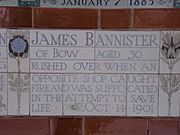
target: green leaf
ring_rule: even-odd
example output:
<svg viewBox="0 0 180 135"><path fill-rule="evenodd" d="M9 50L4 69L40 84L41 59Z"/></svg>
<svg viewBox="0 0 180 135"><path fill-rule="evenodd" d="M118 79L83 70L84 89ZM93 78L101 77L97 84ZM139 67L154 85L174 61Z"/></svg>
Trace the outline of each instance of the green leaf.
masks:
<svg viewBox="0 0 180 135"><path fill-rule="evenodd" d="M169 62L167 58L163 57L160 58L167 64L169 64Z"/></svg>
<svg viewBox="0 0 180 135"><path fill-rule="evenodd" d="M173 64L175 64L180 61L180 57L178 57L174 60Z"/></svg>
<svg viewBox="0 0 180 135"><path fill-rule="evenodd" d="M27 58L28 57L28 53L24 53L22 57L23 58Z"/></svg>
<svg viewBox="0 0 180 135"><path fill-rule="evenodd" d="M180 42L176 43L175 47L176 49L180 47Z"/></svg>
<svg viewBox="0 0 180 135"><path fill-rule="evenodd" d="M176 50L175 55L174 57L177 58L179 56L180 52L180 50Z"/></svg>
<svg viewBox="0 0 180 135"><path fill-rule="evenodd" d="M167 52L162 50L161 48L161 53L164 58L165 58L169 57L167 56Z"/></svg>
<svg viewBox="0 0 180 135"><path fill-rule="evenodd" d="M180 85L176 85L178 86L173 87L173 93L177 92L180 88Z"/></svg>
<svg viewBox="0 0 180 135"><path fill-rule="evenodd" d="M162 85L165 86L167 85L167 82L165 81L167 81L164 75L161 75L160 78Z"/></svg>
<svg viewBox="0 0 180 135"><path fill-rule="evenodd" d="M21 77L17 77L15 80L15 83L20 86L23 86L23 79Z"/></svg>
<svg viewBox="0 0 180 135"><path fill-rule="evenodd" d="M172 53L173 55L173 50L174 49L170 48L168 50L168 59L171 55Z"/></svg>

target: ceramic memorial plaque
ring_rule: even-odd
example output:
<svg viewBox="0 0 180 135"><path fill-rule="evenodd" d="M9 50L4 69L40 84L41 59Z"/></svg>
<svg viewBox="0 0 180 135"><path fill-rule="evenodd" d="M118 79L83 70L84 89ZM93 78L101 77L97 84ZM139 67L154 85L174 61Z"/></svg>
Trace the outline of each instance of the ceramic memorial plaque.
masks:
<svg viewBox="0 0 180 135"><path fill-rule="evenodd" d="M163 116L178 117L180 114L180 37L180 31L122 31L78 30L48 30L34 29L30 30L8 29L0 29L0 115L10 115L19 116L23 115L38 116L136 116L149 117ZM157 4L166 5L172 1L162 1L154 0L154 5L151 6L156 8ZM54 6L66 1L53 1L47 0L45 4L55 2ZM22 5L29 1L21 0ZM130 7L135 9L138 5ZM146 0L146 2L153 2Z"/></svg>

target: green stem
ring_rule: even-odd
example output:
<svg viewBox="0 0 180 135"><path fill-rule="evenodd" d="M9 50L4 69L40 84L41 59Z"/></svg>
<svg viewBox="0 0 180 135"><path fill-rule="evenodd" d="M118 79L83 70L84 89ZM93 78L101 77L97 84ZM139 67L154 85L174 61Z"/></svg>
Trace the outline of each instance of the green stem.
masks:
<svg viewBox="0 0 180 135"><path fill-rule="evenodd" d="M18 65L18 76L20 76L20 58L18 54L17 65L18 63L17 67Z"/></svg>
<svg viewBox="0 0 180 135"><path fill-rule="evenodd" d="M171 94L172 90L172 75L173 63L173 59L171 55L170 62L170 69L169 67L170 72L169 70L170 78L169 77L170 81L169 79L170 83L169 81L169 87L168 100L168 115L172 114L171 113L171 102L172 92Z"/></svg>
<svg viewBox="0 0 180 135"><path fill-rule="evenodd" d="M18 72L18 83L17 94L17 98L18 104L17 113L20 114L20 107L21 95L20 90L21 92L20 81L20 58L18 54L17 60Z"/></svg>

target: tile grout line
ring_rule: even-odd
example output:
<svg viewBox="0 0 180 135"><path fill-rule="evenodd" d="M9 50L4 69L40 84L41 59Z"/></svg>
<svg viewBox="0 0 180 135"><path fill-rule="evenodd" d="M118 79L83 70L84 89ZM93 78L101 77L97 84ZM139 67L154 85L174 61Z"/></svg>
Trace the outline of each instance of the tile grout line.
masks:
<svg viewBox="0 0 180 135"><path fill-rule="evenodd" d="M179 117L177 121L178 121L177 127L178 125L177 131L178 135L180 135L180 119Z"/></svg>
<svg viewBox="0 0 180 135"><path fill-rule="evenodd" d="M64 91L64 80L62 80L62 110L61 115L64 116L64 111L65 113L64 108L64 96L65 98L64 94L65 96ZM63 79L64 77L64 75L62 74Z"/></svg>
<svg viewBox="0 0 180 135"><path fill-rule="evenodd" d="M161 31L159 31L159 55L158 53L159 57L159 61L158 65L159 63L158 70L158 102L157 100L158 103L157 114L158 112L157 117L160 116L160 74L161 76L160 69L161 66L160 65L161 54L160 56L161 46Z"/></svg>
<svg viewBox="0 0 180 135"><path fill-rule="evenodd" d="M101 9L98 9L98 22L97 20L98 26L98 30L102 29L101 28Z"/></svg>
<svg viewBox="0 0 180 135"><path fill-rule="evenodd" d="M151 135L150 134L149 131L150 133L149 128L149 118L147 118L147 132L146 130L147 135Z"/></svg>
<svg viewBox="0 0 180 135"><path fill-rule="evenodd" d="M8 54L7 56L8 52L7 41L7 29L5 30L6 32L6 59L7 57L6 62L7 66L5 67L7 68L6 71L7 71L6 75L7 79L6 77L7 84L6 88L7 90L6 95L7 93L7 100L6 98L7 104L7 111L6 115L8 116L9 112L8 105L8 98L9 100L8 96L9 92L8 91Z"/></svg>
<svg viewBox="0 0 180 135"><path fill-rule="evenodd" d="M34 28L34 12L35 8L32 8L32 17L31 15L32 19L32 28Z"/></svg>
<svg viewBox="0 0 180 135"><path fill-rule="evenodd" d="M53 119L51 117L49 120L49 135L53 135L52 132L53 134L53 129L52 131L53 127L52 123Z"/></svg>
<svg viewBox="0 0 180 135"><path fill-rule="evenodd" d="M29 65L29 68L28 73L29 71L28 75L29 73L29 81L30 83L29 86L30 84L29 89L29 116L31 116L31 98L32 100L31 93L32 93L31 90L31 81L32 83L31 79L30 66L30 59L31 53L29 50L29 55L28 59L29 63L28 61ZM30 37L31 39L30 34L30 30L28 30L29 36L29 44L30 42ZM29 45L29 49L30 51L30 47ZM25 74L26 74L26 73L25 72Z"/></svg>
<svg viewBox="0 0 180 135"><path fill-rule="evenodd" d="M130 24L129 28L132 29L134 28L134 9L132 7L130 10Z"/></svg>
<svg viewBox="0 0 180 135"><path fill-rule="evenodd" d="M82 117L82 135L85 135L85 117Z"/></svg>
<svg viewBox="0 0 180 135"><path fill-rule="evenodd" d="M125 115L127 118L128 114L128 102L127 104L128 100L128 74L124 74L126 75L126 111Z"/></svg>

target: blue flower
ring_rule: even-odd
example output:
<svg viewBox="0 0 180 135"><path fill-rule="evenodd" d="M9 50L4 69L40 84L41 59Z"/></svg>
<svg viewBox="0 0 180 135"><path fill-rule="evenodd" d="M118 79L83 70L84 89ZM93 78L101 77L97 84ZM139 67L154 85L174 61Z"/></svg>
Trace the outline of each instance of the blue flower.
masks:
<svg viewBox="0 0 180 135"><path fill-rule="evenodd" d="M28 54L28 43L26 39L23 38L25 37L18 35L14 37L14 38L9 41L9 51L13 56L18 57L23 57L23 55Z"/></svg>

